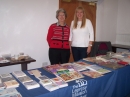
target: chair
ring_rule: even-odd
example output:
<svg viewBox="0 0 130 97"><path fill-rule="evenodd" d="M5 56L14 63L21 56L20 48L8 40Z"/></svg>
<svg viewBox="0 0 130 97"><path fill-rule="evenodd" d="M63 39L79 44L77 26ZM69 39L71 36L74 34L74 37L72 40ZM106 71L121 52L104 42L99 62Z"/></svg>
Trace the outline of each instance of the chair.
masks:
<svg viewBox="0 0 130 97"><path fill-rule="evenodd" d="M101 55L106 55L107 52L112 51L112 49L111 42L109 41L95 41L92 48L90 55L90 57L93 57Z"/></svg>

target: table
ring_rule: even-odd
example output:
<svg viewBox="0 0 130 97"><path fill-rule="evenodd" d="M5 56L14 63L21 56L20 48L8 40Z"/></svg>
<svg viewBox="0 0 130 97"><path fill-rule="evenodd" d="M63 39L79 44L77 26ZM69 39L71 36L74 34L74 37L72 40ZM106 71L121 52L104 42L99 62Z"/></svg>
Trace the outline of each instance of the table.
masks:
<svg viewBox="0 0 130 97"><path fill-rule="evenodd" d="M19 85L21 86L16 89L22 94L23 97L124 97L130 93L130 66L126 66L117 70L112 70L112 72L108 73L101 77L97 78L94 79L87 76L79 80L75 81L68 82L69 86L67 87L62 88L51 92L48 91L40 85L40 86L41 87L29 90L28 90L21 84ZM50 78L54 78L55 76L52 74L46 71L41 68L38 69L40 70L42 75L46 75ZM26 71L25 72L26 74L36 81L39 82L39 80L33 76L31 75ZM18 82L20 83L19 80Z"/></svg>
<svg viewBox="0 0 130 97"><path fill-rule="evenodd" d="M32 58L27 59L19 61L11 61L7 63L0 63L0 67L8 66L21 64L21 69L22 71L27 70L27 64L32 63L30 62L35 62L36 60Z"/></svg>
<svg viewBox="0 0 130 97"><path fill-rule="evenodd" d="M129 51L130 47L129 45L116 44L112 44L112 48L113 52L117 53L116 52L116 49L119 48L124 49L128 49Z"/></svg>

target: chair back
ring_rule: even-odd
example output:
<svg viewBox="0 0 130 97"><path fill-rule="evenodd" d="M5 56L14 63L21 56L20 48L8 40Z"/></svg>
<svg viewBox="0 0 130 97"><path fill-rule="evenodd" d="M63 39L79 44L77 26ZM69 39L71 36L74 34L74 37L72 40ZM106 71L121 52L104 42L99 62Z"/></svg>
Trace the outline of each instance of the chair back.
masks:
<svg viewBox="0 0 130 97"><path fill-rule="evenodd" d="M108 53L106 52L112 51L112 49L111 42L109 41L95 41L92 48L90 55L90 57L92 57L102 55L106 55Z"/></svg>

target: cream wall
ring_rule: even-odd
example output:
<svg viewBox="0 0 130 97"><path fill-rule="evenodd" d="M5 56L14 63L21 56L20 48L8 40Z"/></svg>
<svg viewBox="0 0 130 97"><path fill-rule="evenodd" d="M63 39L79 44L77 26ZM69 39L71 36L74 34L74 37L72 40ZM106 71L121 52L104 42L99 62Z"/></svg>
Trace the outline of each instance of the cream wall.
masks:
<svg viewBox="0 0 130 97"><path fill-rule="evenodd" d="M112 41L110 42L115 43L116 41L116 37L117 25L117 21L118 5L118 0L99 0L99 2L97 4L96 24L96 41Z"/></svg>
<svg viewBox="0 0 130 97"><path fill-rule="evenodd" d="M99 41L110 41L114 44L115 43L119 44L130 45L130 17L129 19L130 15L130 0L99 0L99 2L97 4L97 14L96 21L97 19L96 24L96 40ZM122 51L123 50L117 49L118 51Z"/></svg>
<svg viewBox="0 0 130 97"><path fill-rule="evenodd" d="M130 45L130 0L119 0L118 5L118 11L117 24L116 39L116 43L124 44L129 45Z"/></svg>
<svg viewBox="0 0 130 97"><path fill-rule="evenodd" d="M48 45L46 41L46 37L48 28L50 25L51 24L57 22L56 18L55 17L55 13L58 8L59 4L59 0L0 0L0 55L6 53L11 53L12 55L20 53L20 52L24 52L24 53L29 55L33 58L36 59L36 62L29 64L28 67L29 69L41 67L42 65L42 63L47 62L49 65L48 52ZM21 70L20 64L15 66L4 67L0 67L0 73L12 72L13 71L17 70Z"/></svg>

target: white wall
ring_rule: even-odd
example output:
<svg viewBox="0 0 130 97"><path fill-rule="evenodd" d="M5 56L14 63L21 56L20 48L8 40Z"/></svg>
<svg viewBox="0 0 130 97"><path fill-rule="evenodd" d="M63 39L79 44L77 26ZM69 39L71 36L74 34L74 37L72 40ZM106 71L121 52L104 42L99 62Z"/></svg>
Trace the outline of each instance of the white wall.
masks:
<svg viewBox="0 0 130 97"><path fill-rule="evenodd" d="M118 5L118 0L99 0L99 2L97 4L96 24L96 41L112 41L110 42L115 43L116 41L116 35L117 25L117 21Z"/></svg>
<svg viewBox="0 0 130 97"><path fill-rule="evenodd" d="M116 39L116 43L121 44L123 44L130 45L130 0L119 0L118 5L118 10L117 25Z"/></svg>
<svg viewBox="0 0 130 97"><path fill-rule="evenodd" d="M17 54L21 52L25 52L24 53L29 55L33 58L36 59L36 62L29 64L28 67L29 69L41 67L43 62L48 62L49 65L48 52L48 45L46 39L47 32L50 25L51 24L57 22L56 18L55 17L56 10L58 9L59 5L59 0L0 0L0 55L4 54L5 53L11 53L12 55ZM4 67L0 67L0 73L12 72L13 71L17 70L21 70L20 64L15 66Z"/></svg>
<svg viewBox="0 0 130 97"><path fill-rule="evenodd" d="M96 40L98 41L102 41L106 40L107 41L111 41L113 43L123 44L130 45L130 17L129 19L130 15L130 0L99 0L99 2L97 4L97 22L96 27L97 25L96 36Z"/></svg>

